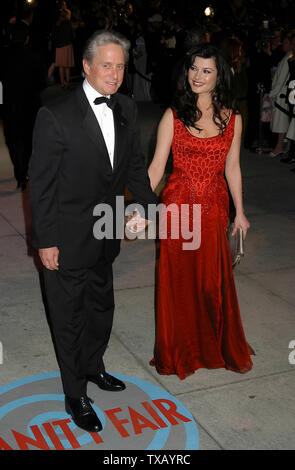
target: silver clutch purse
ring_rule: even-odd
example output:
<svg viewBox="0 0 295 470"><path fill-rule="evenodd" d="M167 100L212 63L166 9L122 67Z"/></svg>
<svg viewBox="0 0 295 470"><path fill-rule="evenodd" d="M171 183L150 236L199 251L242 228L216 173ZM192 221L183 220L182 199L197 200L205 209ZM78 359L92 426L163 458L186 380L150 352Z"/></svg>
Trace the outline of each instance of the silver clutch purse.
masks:
<svg viewBox="0 0 295 470"><path fill-rule="evenodd" d="M242 229L238 229L235 235L233 236L232 237L232 232L234 227L234 223L230 223L227 229L227 233L228 237L232 260L232 266L234 267L238 264L239 264L241 259L244 255L244 245L243 234Z"/></svg>

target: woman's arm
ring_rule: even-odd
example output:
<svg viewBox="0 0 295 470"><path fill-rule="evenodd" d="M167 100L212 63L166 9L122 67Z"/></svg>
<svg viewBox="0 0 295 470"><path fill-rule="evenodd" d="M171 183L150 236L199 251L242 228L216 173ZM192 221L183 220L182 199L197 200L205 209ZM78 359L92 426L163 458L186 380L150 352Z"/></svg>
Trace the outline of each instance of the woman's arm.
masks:
<svg viewBox="0 0 295 470"><path fill-rule="evenodd" d="M165 112L160 122L158 127L157 138L157 142L154 156L148 170L149 175L152 189L154 191L160 182L163 176L170 151L173 137L173 116L171 108L168 108Z"/></svg>
<svg viewBox="0 0 295 470"><path fill-rule="evenodd" d="M250 226L250 224L244 213L242 197L242 181L240 165L240 151L242 128L242 120L241 115L236 115L235 122L234 137L228 154L226 159L225 174L235 207L236 211L236 218L235 216L233 236L239 228L242 228L244 239Z"/></svg>

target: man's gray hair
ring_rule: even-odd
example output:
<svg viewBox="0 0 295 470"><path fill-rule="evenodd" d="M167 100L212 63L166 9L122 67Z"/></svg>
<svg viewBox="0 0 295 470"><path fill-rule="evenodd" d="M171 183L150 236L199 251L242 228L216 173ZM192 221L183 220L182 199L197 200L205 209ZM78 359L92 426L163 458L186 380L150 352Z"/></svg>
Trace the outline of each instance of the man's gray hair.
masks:
<svg viewBox="0 0 295 470"><path fill-rule="evenodd" d="M91 63L94 57L97 53L97 47L100 46L110 44L116 44L121 46L123 50L126 64L128 61L129 55L130 41L118 32L102 30L103 31L96 31L88 40L85 46L83 54L83 58L89 63Z"/></svg>

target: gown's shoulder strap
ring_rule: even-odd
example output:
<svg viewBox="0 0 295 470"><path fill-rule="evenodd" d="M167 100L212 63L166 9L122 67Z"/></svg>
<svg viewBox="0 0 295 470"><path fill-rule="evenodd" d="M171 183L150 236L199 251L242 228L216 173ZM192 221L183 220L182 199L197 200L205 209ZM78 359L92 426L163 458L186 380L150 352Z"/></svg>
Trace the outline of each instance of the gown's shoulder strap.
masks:
<svg viewBox="0 0 295 470"><path fill-rule="evenodd" d="M231 128L233 133L234 133L235 127L235 123L237 114L234 112L233 111L230 119L231 121L230 123L232 127Z"/></svg>
<svg viewBox="0 0 295 470"><path fill-rule="evenodd" d="M236 115L232 110L231 113L230 117L228 121L228 123L225 130L232 131L234 130L235 126L235 121Z"/></svg>
<svg viewBox="0 0 295 470"><path fill-rule="evenodd" d="M230 119L232 121L232 125L234 128L235 125L236 113L232 112Z"/></svg>
<svg viewBox="0 0 295 470"><path fill-rule="evenodd" d="M175 109L171 108L173 114L173 118L176 119L177 119L177 111Z"/></svg>

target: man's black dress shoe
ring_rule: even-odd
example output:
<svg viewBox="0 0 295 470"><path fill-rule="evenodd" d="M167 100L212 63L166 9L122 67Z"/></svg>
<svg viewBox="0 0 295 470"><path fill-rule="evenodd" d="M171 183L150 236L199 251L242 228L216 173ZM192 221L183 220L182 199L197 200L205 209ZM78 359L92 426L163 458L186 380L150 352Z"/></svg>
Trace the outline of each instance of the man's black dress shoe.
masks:
<svg viewBox="0 0 295 470"><path fill-rule="evenodd" d="M67 413L71 415L74 422L77 426L89 432L100 432L102 429L102 425L91 405L90 400L87 396L83 396L79 398L73 398L66 396L65 399L65 408Z"/></svg>
<svg viewBox="0 0 295 470"><path fill-rule="evenodd" d="M100 389L108 391L120 391L125 390L126 386L123 382L116 378L105 372L101 372L94 376L88 376L87 379L91 382L95 383Z"/></svg>

